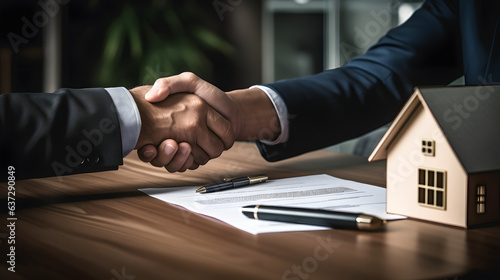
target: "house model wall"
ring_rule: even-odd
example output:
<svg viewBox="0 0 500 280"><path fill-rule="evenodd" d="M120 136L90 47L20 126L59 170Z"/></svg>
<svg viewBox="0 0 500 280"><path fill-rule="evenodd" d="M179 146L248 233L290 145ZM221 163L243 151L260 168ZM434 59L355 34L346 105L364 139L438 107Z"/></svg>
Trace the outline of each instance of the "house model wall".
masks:
<svg viewBox="0 0 500 280"><path fill-rule="evenodd" d="M387 212L455 226L464 227L491 222L500 221L500 85L486 87L453 87L416 89L374 151L368 160L387 159Z"/></svg>

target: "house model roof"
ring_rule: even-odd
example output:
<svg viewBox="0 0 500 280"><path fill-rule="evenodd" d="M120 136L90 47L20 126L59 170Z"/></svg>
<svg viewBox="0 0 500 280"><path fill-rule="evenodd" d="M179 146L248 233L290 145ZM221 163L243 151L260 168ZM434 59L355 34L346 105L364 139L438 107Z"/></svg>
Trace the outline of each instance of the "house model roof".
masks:
<svg viewBox="0 0 500 280"><path fill-rule="evenodd" d="M417 88L398 115L369 158L369 162L387 158L387 149L418 107L422 106L432 114L467 173L474 173L500 170L500 86L471 86L431 88Z"/></svg>

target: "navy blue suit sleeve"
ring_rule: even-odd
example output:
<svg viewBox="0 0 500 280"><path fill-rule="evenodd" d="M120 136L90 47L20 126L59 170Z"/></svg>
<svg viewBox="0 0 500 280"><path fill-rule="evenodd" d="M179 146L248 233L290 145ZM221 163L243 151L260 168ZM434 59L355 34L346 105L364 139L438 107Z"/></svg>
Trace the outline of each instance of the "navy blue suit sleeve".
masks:
<svg viewBox="0 0 500 280"><path fill-rule="evenodd" d="M122 164L121 137L118 117L112 100L105 89L61 89L51 94L43 93L17 93L0 95L0 166L6 175L7 166L13 166L16 170L16 178L26 178L56 176L79 173L117 169L118 165ZM5 180L4 176L0 176L0 180Z"/></svg>
<svg viewBox="0 0 500 280"><path fill-rule="evenodd" d="M428 1L404 24L390 31L363 55L355 58L345 65L336 69L328 70L318 74L300 78L280 81L266 85L273 89L283 98L289 113L289 139L286 143L275 145L257 144L265 160L276 161L335 144L361 135L390 122L394 117L412 92L415 86L434 85L446 85L462 74L457 1Z"/></svg>

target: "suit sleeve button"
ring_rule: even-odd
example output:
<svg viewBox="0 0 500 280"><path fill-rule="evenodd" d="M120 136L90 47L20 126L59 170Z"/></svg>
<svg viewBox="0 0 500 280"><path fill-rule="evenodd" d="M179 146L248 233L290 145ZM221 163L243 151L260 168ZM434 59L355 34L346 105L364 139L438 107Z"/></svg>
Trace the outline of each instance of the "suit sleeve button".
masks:
<svg viewBox="0 0 500 280"><path fill-rule="evenodd" d="M91 156L90 154L88 158L87 156L87 161L89 165L93 166L100 162L100 158L98 154L91 154Z"/></svg>

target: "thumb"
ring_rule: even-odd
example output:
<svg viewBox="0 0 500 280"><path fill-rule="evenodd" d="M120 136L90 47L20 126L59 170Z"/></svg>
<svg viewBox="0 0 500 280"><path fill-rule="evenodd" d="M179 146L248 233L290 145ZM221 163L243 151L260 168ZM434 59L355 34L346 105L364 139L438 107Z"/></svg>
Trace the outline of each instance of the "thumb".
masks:
<svg viewBox="0 0 500 280"><path fill-rule="evenodd" d="M168 87L164 87L163 85L165 82L164 80L169 78L161 78L156 80L154 84L148 92L146 93L145 98L148 102L154 103L155 102L159 102L167 98L170 93L168 90Z"/></svg>
<svg viewBox="0 0 500 280"><path fill-rule="evenodd" d="M146 145L136 151L141 161L146 162L151 162L157 155L157 149L155 146L148 144L150 145Z"/></svg>
<svg viewBox="0 0 500 280"><path fill-rule="evenodd" d="M151 89L145 94L145 99L150 102L158 102L162 101L167 98L170 94L181 93L194 93L200 80L195 74L187 72L178 75L162 78L157 79Z"/></svg>

